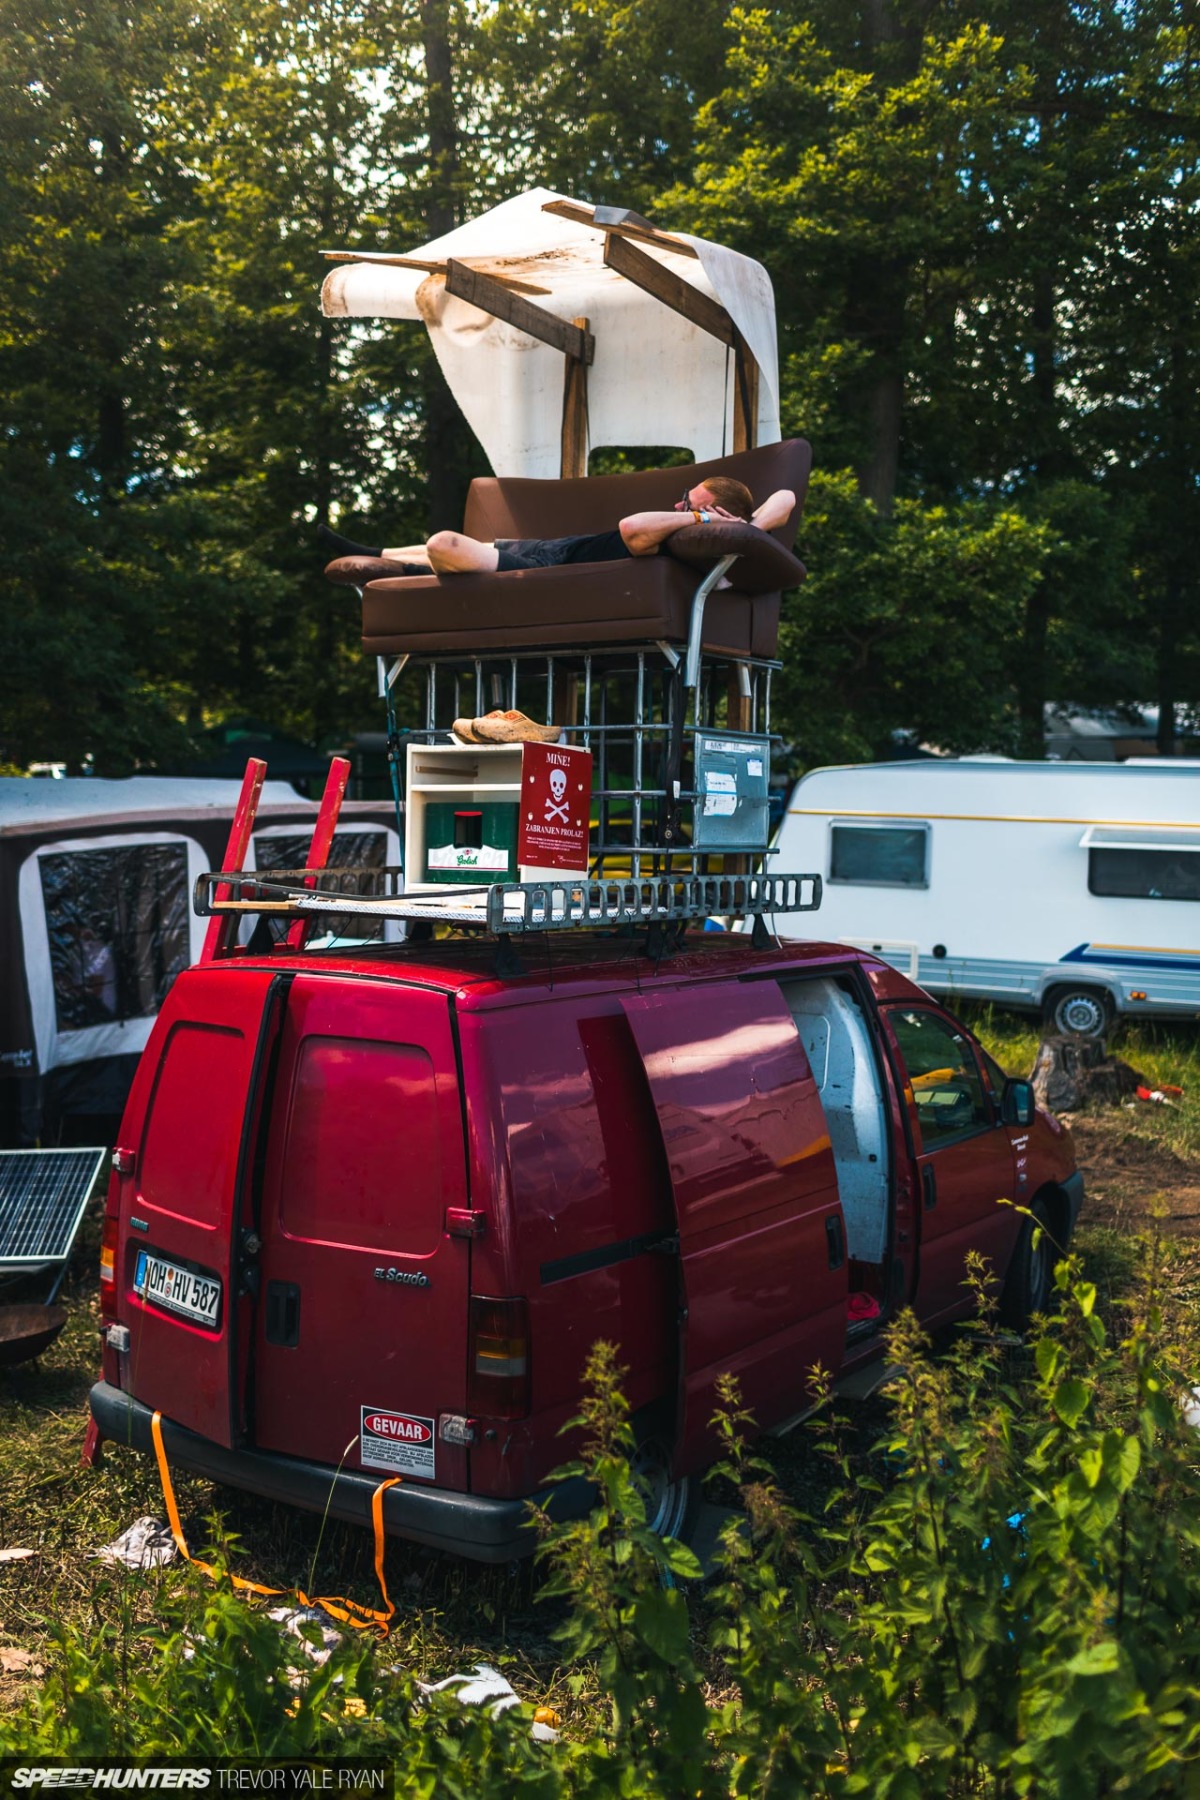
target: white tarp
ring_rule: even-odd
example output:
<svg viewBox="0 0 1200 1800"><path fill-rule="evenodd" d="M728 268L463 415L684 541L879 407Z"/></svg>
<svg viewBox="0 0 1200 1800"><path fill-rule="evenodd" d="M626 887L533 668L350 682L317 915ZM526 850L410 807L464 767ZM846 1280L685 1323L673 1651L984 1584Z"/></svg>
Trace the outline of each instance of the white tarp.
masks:
<svg viewBox="0 0 1200 1800"><path fill-rule="evenodd" d="M403 254L421 262L468 261L474 269L525 283L525 298L566 321L585 316L595 339L595 359L588 372L588 447L657 445L687 448L701 461L733 451L734 357L725 345L604 264L604 231L542 210L547 203L568 198L539 188L504 203L438 239ZM424 319L447 381L497 474L546 477L559 475L564 372L562 353L445 291L444 274L404 267L369 256L333 268L322 288L322 308L330 316ZM760 365L758 443L779 440L778 366L773 289L761 264L721 245L673 233L695 249L695 257L639 238L635 247L726 308Z"/></svg>

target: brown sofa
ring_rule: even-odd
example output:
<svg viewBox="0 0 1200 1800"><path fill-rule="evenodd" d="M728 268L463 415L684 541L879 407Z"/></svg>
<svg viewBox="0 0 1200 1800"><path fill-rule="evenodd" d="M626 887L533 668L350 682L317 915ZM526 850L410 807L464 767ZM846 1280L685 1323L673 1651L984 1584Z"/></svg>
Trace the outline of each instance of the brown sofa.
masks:
<svg viewBox="0 0 1200 1800"><path fill-rule="evenodd" d="M633 511L671 509L684 491L709 475L728 474L746 482L757 500L784 486L795 491L798 503L788 524L767 535L748 525L689 525L670 539L667 553L612 562L474 575L396 577L377 559L341 558L327 568L329 578L363 589L363 645L370 654L474 654L522 648L568 648L651 642L687 643L695 589L716 560L732 552L738 559L729 570L730 588L716 590L707 600L702 633L705 650L737 656L771 657L776 653L781 591L804 580L805 568L791 553L811 463L810 445L797 438L707 462L640 473L561 481L509 478L476 479L470 486L463 529L478 539L546 537L608 530Z"/></svg>

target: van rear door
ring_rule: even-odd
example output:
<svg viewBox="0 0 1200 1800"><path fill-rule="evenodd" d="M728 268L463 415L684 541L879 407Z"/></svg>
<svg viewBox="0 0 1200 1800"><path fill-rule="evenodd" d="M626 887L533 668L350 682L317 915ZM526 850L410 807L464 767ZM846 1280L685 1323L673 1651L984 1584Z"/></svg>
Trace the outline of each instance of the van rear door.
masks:
<svg viewBox="0 0 1200 1800"><path fill-rule="evenodd" d="M281 1036L263 1181L261 1278L255 1348L253 1438L260 1449L462 1489L467 1485L467 1449L437 1438L441 1414L464 1415L466 1399L470 1238L448 1232L447 1214L468 1207L459 1076L448 995L400 984L299 974L293 983Z"/></svg>
<svg viewBox="0 0 1200 1800"><path fill-rule="evenodd" d="M252 1298L241 1277L239 1251L250 1222L247 1197L270 1051L277 1034L288 978L257 970L184 972L169 997L164 1034L146 1049L147 1061L158 1051L140 1131L133 1175L123 1178L119 1254L123 1317L130 1327L129 1388L137 1399L214 1442L229 1447L235 1442L247 1371ZM137 1125L132 1100L129 1124Z"/></svg>
<svg viewBox="0 0 1200 1800"><path fill-rule="evenodd" d="M796 1026L776 981L750 983L707 983L628 998L622 1002L646 1071L668 1160L679 1235L685 1307L681 1346L681 1470L712 1460L708 1426L715 1404L716 1379L725 1369L738 1376L744 1402L765 1429L805 1408L809 1370L818 1362L835 1374L843 1358L848 1284L845 1230L828 1127Z"/></svg>

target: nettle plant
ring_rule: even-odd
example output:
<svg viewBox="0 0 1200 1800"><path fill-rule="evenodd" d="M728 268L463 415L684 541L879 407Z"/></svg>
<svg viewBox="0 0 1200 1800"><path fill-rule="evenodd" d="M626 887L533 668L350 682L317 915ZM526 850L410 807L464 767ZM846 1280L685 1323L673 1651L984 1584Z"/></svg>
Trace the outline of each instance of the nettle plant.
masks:
<svg viewBox="0 0 1200 1800"><path fill-rule="evenodd" d="M1196 1299L1159 1244L1147 1244L1131 1296L1104 1314L1075 1257L1058 1264L1053 1308L1024 1347L994 1329L993 1281L978 1259L969 1268L979 1316L936 1355L910 1315L890 1330L890 1423L881 1441L865 1450L819 1375L810 1439L828 1474L823 1511L805 1516L787 1502L768 1463L750 1449L752 1423L727 1379L716 1423L724 1452L719 1475L740 1493L742 1513L726 1527L717 1576L706 1584L691 1552L652 1533L614 1350L599 1344L591 1357L577 1464L596 1488L591 1516L572 1523L535 1522L558 1643L574 1670L575 1706L558 1744L534 1741L527 1706L491 1721L440 1698L421 1708L403 1668L403 1639L347 1645L297 1684L277 1632L235 1597L184 1581L175 1619L133 1657L107 1633L87 1642L66 1632L40 1704L16 1722L23 1752L383 1752L396 1759L398 1791L488 1797L751 1796L867 1795L881 1797L1168 1795L1196 1793L1200 1755L1200 1442L1180 1407L1197 1372Z"/></svg>

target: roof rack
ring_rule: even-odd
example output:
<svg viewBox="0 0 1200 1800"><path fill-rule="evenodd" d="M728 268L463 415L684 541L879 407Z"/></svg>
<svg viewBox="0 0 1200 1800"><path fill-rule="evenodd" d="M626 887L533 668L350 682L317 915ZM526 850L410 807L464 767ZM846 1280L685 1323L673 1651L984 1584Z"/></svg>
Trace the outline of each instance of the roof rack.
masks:
<svg viewBox="0 0 1200 1800"><path fill-rule="evenodd" d="M312 921L330 915L376 921L385 919L480 930L495 934L640 924L665 924L728 916L751 917L817 910L823 884L818 874L725 875L667 874L636 878L578 877L466 887L408 895L395 891L403 872L397 868L358 870L342 868L240 874L213 870L198 876L194 891L194 907L199 915L264 914ZM366 896L329 887L361 874L384 880L394 891Z"/></svg>

